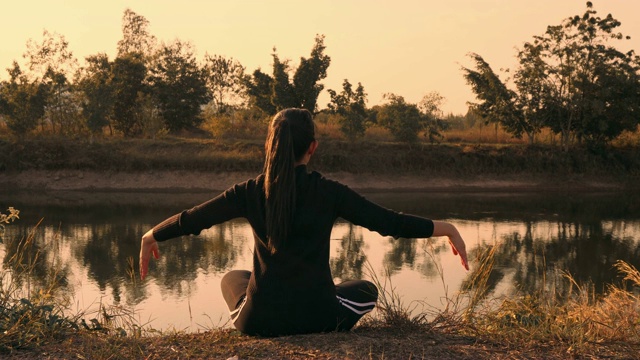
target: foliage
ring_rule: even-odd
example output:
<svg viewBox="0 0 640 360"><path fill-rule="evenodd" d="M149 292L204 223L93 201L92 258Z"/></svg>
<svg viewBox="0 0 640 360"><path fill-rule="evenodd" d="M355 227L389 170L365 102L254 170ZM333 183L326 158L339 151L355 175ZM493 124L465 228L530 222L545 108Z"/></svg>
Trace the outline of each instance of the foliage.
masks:
<svg viewBox="0 0 640 360"><path fill-rule="evenodd" d="M31 38L27 43L27 50L22 56L27 60L28 68L31 72L32 79L42 79L46 77L46 73L49 72L56 74L61 74L68 77L68 75L74 73L77 66L77 62L69 48L69 43L62 35L44 30L42 42L38 43Z"/></svg>
<svg viewBox="0 0 640 360"><path fill-rule="evenodd" d="M8 213L6 214L0 212L0 243L2 242L2 238L4 233L5 225L13 222L17 219L19 219L19 210L12 208L14 207L9 207L7 210Z"/></svg>
<svg viewBox="0 0 640 360"><path fill-rule="evenodd" d="M261 71L261 69L256 69L250 77L245 78L244 82L250 101L249 99L250 106L256 107L268 115L272 115L277 112L275 107L271 100L272 94L272 88L273 78L269 75Z"/></svg>
<svg viewBox="0 0 640 360"><path fill-rule="evenodd" d="M443 137L441 133L443 125L442 121L443 115L441 108L445 101L445 99L440 93L433 91L426 94L417 105L424 117L424 129L425 135L429 140L432 143Z"/></svg>
<svg viewBox="0 0 640 360"><path fill-rule="evenodd" d="M595 347L622 342L629 345L640 345L640 337L636 328L640 322L640 297L635 289L627 290L625 286L609 285L605 294L601 296L596 295L591 286L580 286L570 274L566 273L563 281L568 287L567 291L545 288L544 283L531 295L514 295L501 299L491 297L487 285L497 270L493 266L496 245L485 249L478 249L483 253L478 257L479 264L467 280L463 283L462 296L468 298L462 322L469 333L490 341L496 341L510 347L517 347L527 343L547 343L553 341L558 341L568 348L567 352L577 355L591 353ZM618 260L614 267L633 289L640 286L640 272L628 263Z"/></svg>
<svg viewBox="0 0 640 360"><path fill-rule="evenodd" d="M8 127L15 135L22 136L35 129L45 113L45 103L46 91L44 86L39 81L30 81L27 76L23 73L18 64L14 61L13 68L8 69L10 80L0 83L0 113L6 117L6 122Z"/></svg>
<svg viewBox="0 0 640 360"><path fill-rule="evenodd" d="M530 144L534 144L537 137L545 126L551 122L551 115L547 109L549 89L545 72L545 64L540 57L540 48L525 44L523 49L519 51L518 56L520 67L515 73L514 80L517 90L515 99L517 108L515 115L515 119L511 119L506 128L519 139L524 132L528 136Z"/></svg>
<svg viewBox="0 0 640 360"><path fill-rule="evenodd" d="M561 25L549 26L543 35L535 36L533 41L525 43L523 49L518 52L519 67L514 74L515 90L509 90L480 55L471 54L477 70L463 68L464 76L480 102L472 105L475 111L489 121L498 122L517 138L526 133L533 144L536 135L546 126L561 135L561 143L566 149L573 140L584 141L593 146L601 146L608 143L625 131L635 130L640 121L640 60L632 50L624 54L610 44L626 38L616 30L622 24L609 14L604 18L599 17L589 1L585 13L566 18Z"/></svg>
<svg viewBox="0 0 640 360"><path fill-rule="evenodd" d="M55 133L57 124L57 132L61 134L80 134L84 128L85 123L81 116L82 109L80 105L81 101L79 97L81 95L74 88L63 73L48 70L42 82L47 91L47 95L45 111L45 119L48 119L52 127L52 131Z"/></svg>
<svg viewBox="0 0 640 360"><path fill-rule="evenodd" d="M402 96L391 94L385 94L385 99L387 99L388 103L379 107L376 117L378 124L388 129L398 141L413 143L417 141L419 132L424 129L426 119L416 104L407 103Z"/></svg>
<svg viewBox="0 0 640 360"><path fill-rule="evenodd" d="M170 44L162 46L150 71L149 79L151 91L157 101L156 105L159 110L160 116L164 119L166 127L171 131L176 131L196 126L202 122L200 115L200 108L210 100L210 96L206 86L205 71L198 66L191 45L177 40Z"/></svg>
<svg viewBox="0 0 640 360"><path fill-rule="evenodd" d="M254 107L250 108L235 108L230 107L223 113L219 113L215 110L211 111L205 111L204 115L205 121L202 127L215 138L220 139L256 139L263 140L266 135L267 125L269 118L259 109Z"/></svg>
<svg viewBox="0 0 640 360"><path fill-rule="evenodd" d="M141 54L145 57L149 57L153 54L156 44L156 38L148 32L149 21L144 17L127 8L124 12L122 19L122 39L118 41L117 48L118 52L117 56L120 57L124 56L129 53L137 53Z"/></svg>
<svg viewBox="0 0 640 360"><path fill-rule="evenodd" d="M202 67L196 63L194 53L187 43L179 41L158 47L157 39L151 34L149 20L127 8L122 15L122 37L117 43L118 56L112 62L102 53L87 57L85 66L76 73L77 63L64 36L44 30L41 40L27 42L25 73L15 62L9 71L11 79L0 83L0 117L13 134L22 137L34 132L39 124L42 130L75 137L88 131L97 136L108 125L111 135L131 137L155 135L200 125L207 116L207 129L217 134L243 129L256 129L262 124L244 122L274 114L285 107L304 107L319 115L317 102L331 59L326 53L325 37L317 34L310 54L296 62L281 58L274 47L272 68L265 72L258 69L247 75L243 66L236 60L218 55L206 55ZM621 23L611 16L599 17L590 2L583 14L570 17L525 44L517 52L518 66L509 78L502 79L479 54L470 54L474 67L461 69L478 99L465 118L454 119L458 130L473 129L473 135L457 135L453 138L489 138L484 126L488 122L495 124L495 142L502 142L503 129L516 138L505 141L521 144L520 138L528 138L530 144L545 143L565 145L583 143L595 149L607 144L633 144L640 120L640 58L632 51L623 54L615 48L626 39L618 30ZM329 90L331 126L338 125L347 138L354 139L376 131L385 138L390 131L397 140L415 142L422 133L431 143L442 139L443 127L454 125L454 120L444 121L440 108L444 100L437 92L428 93L418 104L408 104L399 96L387 98L388 103L367 110L364 90L345 81L342 91ZM257 116L236 116L241 108ZM206 88L203 92L202 79L206 79ZM227 112L233 115L212 117Z"/></svg>
<svg viewBox="0 0 640 360"><path fill-rule="evenodd" d="M531 48L543 66L542 76L548 96L549 125L553 130L562 135L562 143L566 147L572 139L584 140L593 144L605 144L625 130L634 129L640 120L638 116L640 95L639 61L632 51L624 54L609 44L613 41L623 40L624 36L616 30L621 24L609 14L605 19L598 16L591 3L587 3L587 9L584 14L567 18L561 25L550 26L543 35L534 37L534 42L525 44L525 48Z"/></svg>
<svg viewBox="0 0 640 360"><path fill-rule="evenodd" d="M126 136L134 136L139 135L142 131L142 123L140 115L141 108L139 98L144 94L150 92L145 82L147 74L147 69L142 58L142 55L138 53L127 53L126 55L116 58L114 61L112 69L112 83L113 87L114 115L113 121L115 129L119 130Z"/></svg>
<svg viewBox="0 0 640 360"><path fill-rule="evenodd" d="M110 120L113 116L114 96L114 91L112 79L112 64L109 60L107 54L98 54L86 58L87 65L79 74L79 78L77 81L77 87L84 95L82 103L82 112L86 119L88 127L92 133L99 133L103 127L110 124Z"/></svg>
<svg viewBox="0 0 640 360"><path fill-rule="evenodd" d="M367 113L366 108L366 94L362 85L358 82L358 86L354 91L351 84L346 78L343 83L343 91L338 94L335 90L328 89L332 101L327 105L330 112L340 115L340 129L348 138L353 140L364 135L366 128Z"/></svg>
<svg viewBox="0 0 640 360"><path fill-rule="evenodd" d="M289 61L285 60L281 61L278 56L275 47L272 55L273 61L273 79L271 83L271 102L274 106L276 112L288 108L299 107L296 94L296 90L294 86L290 81L289 74L290 70Z"/></svg>
<svg viewBox="0 0 640 360"><path fill-rule="evenodd" d="M481 116L487 122L496 122L500 124L517 138L521 137L526 125L515 103L516 93L508 88L485 60L480 55L474 54L469 54L475 63L476 70L472 70L467 68L463 68L464 76L467 82L471 87L476 96L481 102L470 104L473 112Z"/></svg>
<svg viewBox="0 0 640 360"><path fill-rule="evenodd" d="M31 78L40 81L46 89L45 117L50 123L54 132L64 133L73 133L83 126L79 122L79 114L80 110L77 104L77 97L69 80L70 76L77 67L77 62L69 48L69 44L63 36L55 33L49 33L46 29L43 33L43 39L40 44L31 39L27 42L27 52L23 55L27 60Z"/></svg>
<svg viewBox="0 0 640 360"><path fill-rule="evenodd" d="M259 69L254 72L252 77L247 78L244 82L247 88L247 93L251 99L251 103L258 107L267 114L272 115L278 111L286 108L295 107L307 109L313 113L317 112L317 99L324 86L318 82L327 77L327 70L330 64L330 57L324 54L325 47L324 42L324 36L318 35L315 39L315 43L309 58L301 57L299 66L293 73L293 80L290 75L292 71L288 60L281 60L274 49L272 54L273 62L273 68L272 75L268 75Z"/></svg>
<svg viewBox="0 0 640 360"><path fill-rule="evenodd" d="M242 101L245 95L245 69L237 60L219 55L205 55L205 63L204 68L208 89L211 95L217 113L224 113L229 106L237 104Z"/></svg>
<svg viewBox="0 0 640 360"><path fill-rule="evenodd" d="M293 86L297 99L298 107L304 108L313 113L317 112L317 99L320 93L324 89L324 85L318 82L327 77L327 71L331 60L329 56L324 54L326 47L324 44L324 35L317 35L309 58L301 58L300 63L293 77Z"/></svg>

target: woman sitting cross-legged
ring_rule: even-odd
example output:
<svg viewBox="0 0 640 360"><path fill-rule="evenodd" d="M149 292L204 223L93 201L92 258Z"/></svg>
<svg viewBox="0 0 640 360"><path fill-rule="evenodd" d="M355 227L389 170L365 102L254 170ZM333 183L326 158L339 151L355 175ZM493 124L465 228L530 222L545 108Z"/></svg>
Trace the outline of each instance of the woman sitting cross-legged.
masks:
<svg viewBox="0 0 640 360"><path fill-rule="evenodd" d="M318 146L315 136L315 126L310 112L302 109L287 109L278 113L271 122L265 146L266 156L263 173L252 179L235 185L213 199L168 218L147 232L142 238L140 255L140 270L142 280L147 275L150 256L159 257L159 242L188 234L199 234L203 229L239 217L246 218L253 229L254 236L253 271L233 270L226 274L221 281L222 292L231 314L231 318L236 328L246 334L268 336L350 330L361 317L375 307L378 293L374 284L365 280L355 280L334 284L329 264L330 236L334 222L339 218L387 236L417 238L447 235L454 254L459 255L463 266L468 269L465 244L458 231L452 224L389 210L369 201L343 184L328 179L316 172L309 172L306 166Z"/></svg>

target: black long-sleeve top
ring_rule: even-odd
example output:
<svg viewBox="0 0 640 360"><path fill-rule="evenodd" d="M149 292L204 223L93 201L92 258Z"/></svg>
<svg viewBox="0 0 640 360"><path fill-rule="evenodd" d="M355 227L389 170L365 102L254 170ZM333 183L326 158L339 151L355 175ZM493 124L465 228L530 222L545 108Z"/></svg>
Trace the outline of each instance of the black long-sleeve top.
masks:
<svg viewBox="0 0 640 360"><path fill-rule="evenodd" d="M187 234L198 234L204 229L232 219L242 217L247 219L254 232L253 270L247 291L247 302L251 304L249 318L255 318L254 324L245 324L244 333L272 333L285 332L292 324L285 324L283 329L279 329L279 323L286 323L288 319L308 327L295 332L305 332L329 330L335 326L337 304L334 285L329 265L330 245L330 236L334 222L339 218L385 235L397 237L420 238L430 237L433 233L433 221L421 217L395 212L369 201L343 184L325 178L317 172L307 172L306 166L302 165L296 167L296 203L292 229L285 245L273 255L267 246L265 214L264 175L235 185L213 199L171 217L154 227L153 234L157 241L161 241ZM272 327L267 331L260 331L266 324Z"/></svg>

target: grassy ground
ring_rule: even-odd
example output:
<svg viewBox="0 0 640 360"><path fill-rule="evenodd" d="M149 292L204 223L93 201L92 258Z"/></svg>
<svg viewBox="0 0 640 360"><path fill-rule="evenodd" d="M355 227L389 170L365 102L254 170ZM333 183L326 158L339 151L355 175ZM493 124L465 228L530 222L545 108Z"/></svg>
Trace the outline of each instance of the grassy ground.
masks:
<svg viewBox="0 0 640 360"><path fill-rule="evenodd" d="M550 303L545 300L527 297L502 300L500 304L490 308L486 305L497 299L485 299L482 306L440 313L428 320L420 315L409 317L401 309L384 307L389 304L383 299L380 304L381 310L377 318L368 320L350 332L288 336L276 338L250 337L228 329L213 329L197 333L174 332L161 334L153 333L122 335L121 330L110 329L108 323L99 330L81 330L64 333L55 333L48 337L39 337L38 342L26 343L18 348L10 347L0 334L0 343L3 347L2 357L8 359L261 359L514 359L537 359L598 358L637 359L640 352L640 344L638 315L640 299L630 291L613 289L602 299L586 301L583 294L577 292L575 297L565 302ZM37 328L43 325L32 322L27 326ZM636 270L630 269L632 276L639 276Z"/></svg>
<svg viewBox="0 0 640 360"><path fill-rule="evenodd" d="M640 147L618 147L597 151L575 148L565 153L555 146L540 146L534 147L518 144L497 145L457 144L406 144L391 142L349 142L331 138L320 138L320 147L311 165L324 172L339 172L362 173L461 176L525 174L529 175L580 176L611 178L623 178L640 175ZM237 171L256 172L261 170L263 161L263 142L259 140L219 140L174 138L152 139L110 139L91 142L87 140L72 140L65 138L37 138L23 141L0 140L0 171L12 172L32 169L51 170L88 170L120 172L159 170L188 170L222 172Z"/></svg>
<svg viewBox="0 0 640 360"><path fill-rule="evenodd" d="M640 348L631 345L612 347L599 345L588 352L575 353L560 344L540 344L514 348L462 335L377 328L360 328L349 333L337 333L291 336L269 339L248 337L232 331L213 331L197 334L175 334L158 337L137 339L87 335L69 338L61 343L42 347L32 351L19 351L8 355L6 359L31 359L35 358L50 359L565 359L574 357L634 358Z"/></svg>

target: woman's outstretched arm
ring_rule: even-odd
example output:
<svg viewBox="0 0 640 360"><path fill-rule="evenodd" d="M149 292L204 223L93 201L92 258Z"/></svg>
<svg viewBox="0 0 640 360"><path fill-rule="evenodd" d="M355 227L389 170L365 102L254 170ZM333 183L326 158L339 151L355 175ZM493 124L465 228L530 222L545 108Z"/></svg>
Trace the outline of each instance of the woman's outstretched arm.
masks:
<svg viewBox="0 0 640 360"><path fill-rule="evenodd" d="M434 226L433 237L445 236L449 238L449 242L452 248L454 255L460 255L462 265L468 270L469 270L465 243L458 231L456 227L452 224L447 222L441 221L433 221Z"/></svg>

